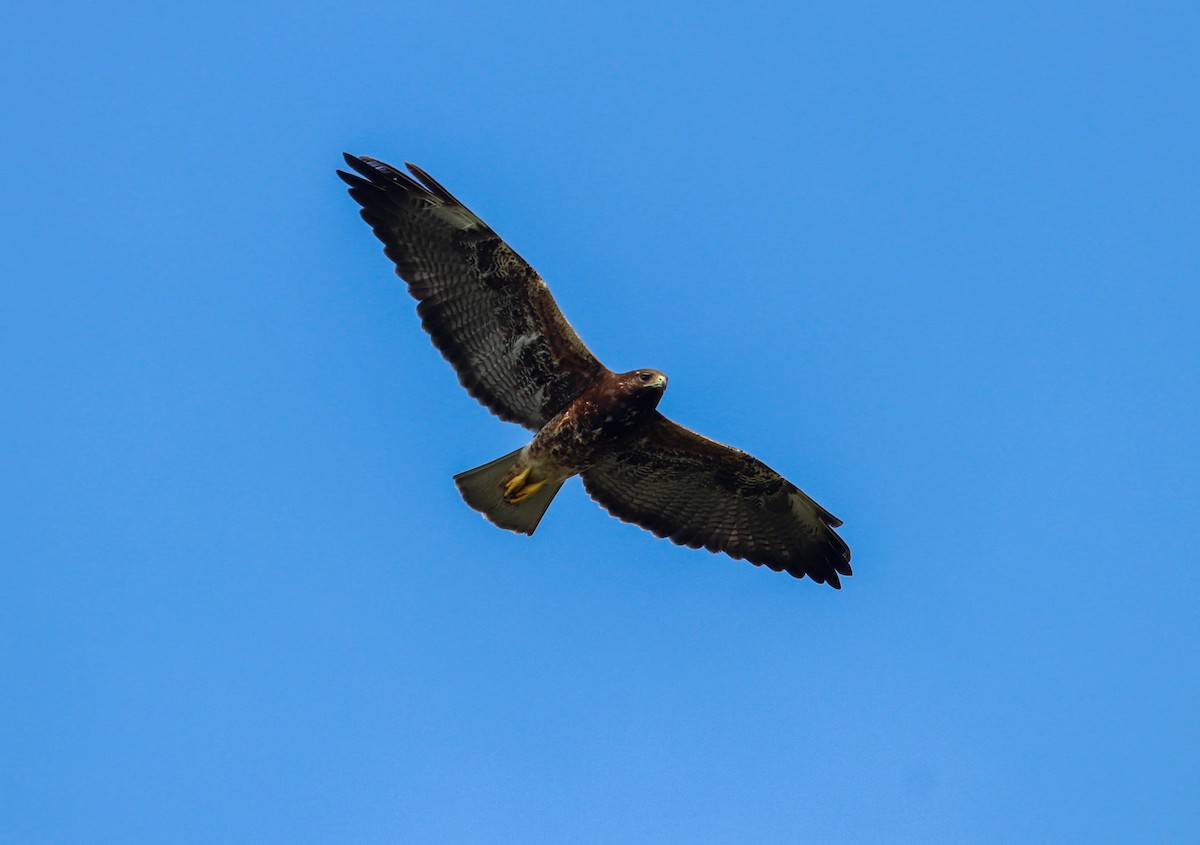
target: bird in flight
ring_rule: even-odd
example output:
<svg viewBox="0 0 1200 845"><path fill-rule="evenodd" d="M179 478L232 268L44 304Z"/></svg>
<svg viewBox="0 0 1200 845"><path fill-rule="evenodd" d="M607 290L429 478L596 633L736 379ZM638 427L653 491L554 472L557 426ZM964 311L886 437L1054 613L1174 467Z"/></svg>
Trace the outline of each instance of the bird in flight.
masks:
<svg viewBox="0 0 1200 845"><path fill-rule="evenodd" d="M840 589L840 576L851 576L850 549L834 530L843 523L790 482L750 454L703 437L657 412L668 376L652 368L614 374L590 352L564 317L539 274L480 219L419 167L406 163L407 173L371 157L344 155L351 172L337 171L414 298L423 327L456 371L463 388L503 420L519 423L536 433L525 447L454 477L465 502L500 528L531 535L565 480L579 474L588 494L619 519L637 524L677 544L706 549Z"/></svg>

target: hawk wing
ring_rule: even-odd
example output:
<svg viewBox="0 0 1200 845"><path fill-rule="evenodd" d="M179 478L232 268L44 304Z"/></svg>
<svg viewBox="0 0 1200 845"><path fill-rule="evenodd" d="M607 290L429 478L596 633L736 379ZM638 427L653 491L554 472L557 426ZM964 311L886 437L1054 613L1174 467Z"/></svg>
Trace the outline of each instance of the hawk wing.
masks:
<svg viewBox="0 0 1200 845"><path fill-rule="evenodd" d="M419 167L407 163L411 176L375 159L345 155L345 160L359 175L338 171L352 198L362 206L361 216L370 225L418 303L417 311L435 346L454 367L464 388L500 418L537 430L569 404L605 368L586 347L559 310L542 278L483 222Z"/></svg>
<svg viewBox="0 0 1200 845"><path fill-rule="evenodd" d="M843 523L784 478L751 455L700 436L656 412L645 430L636 436L630 447L607 457L580 474L587 492L614 516L643 527L678 544L720 552L799 577L806 576L840 589L839 575L851 576L849 547L833 530Z"/></svg>

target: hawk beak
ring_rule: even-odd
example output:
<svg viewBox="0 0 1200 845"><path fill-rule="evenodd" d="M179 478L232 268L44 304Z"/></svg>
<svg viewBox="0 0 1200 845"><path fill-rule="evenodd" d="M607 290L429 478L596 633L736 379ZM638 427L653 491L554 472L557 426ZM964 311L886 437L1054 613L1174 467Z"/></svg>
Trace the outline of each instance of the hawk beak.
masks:
<svg viewBox="0 0 1200 845"><path fill-rule="evenodd" d="M660 374L657 378L654 383L653 383L655 387L660 387L665 388L667 384L668 380L665 375Z"/></svg>

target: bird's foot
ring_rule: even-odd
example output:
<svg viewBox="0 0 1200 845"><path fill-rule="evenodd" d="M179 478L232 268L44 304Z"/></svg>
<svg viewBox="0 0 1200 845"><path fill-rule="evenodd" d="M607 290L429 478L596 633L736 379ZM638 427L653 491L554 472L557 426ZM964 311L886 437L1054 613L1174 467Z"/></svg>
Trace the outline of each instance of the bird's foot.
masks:
<svg viewBox="0 0 1200 845"><path fill-rule="evenodd" d="M504 498L511 504L517 504L533 495L545 485L545 480L528 483L530 471L527 467L504 485Z"/></svg>
<svg viewBox="0 0 1200 845"><path fill-rule="evenodd" d="M545 485L547 481L543 480L524 485L515 495L508 498L509 503L516 504L521 502L533 495Z"/></svg>
<svg viewBox="0 0 1200 845"><path fill-rule="evenodd" d="M524 484L524 480L530 477L528 466L508 480L508 484L504 484L504 498L511 499Z"/></svg>
<svg viewBox="0 0 1200 845"><path fill-rule="evenodd" d="M519 473L505 484L504 491L504 498L514 502L514 497L521 491L531 471L527 468Z"/></svg>

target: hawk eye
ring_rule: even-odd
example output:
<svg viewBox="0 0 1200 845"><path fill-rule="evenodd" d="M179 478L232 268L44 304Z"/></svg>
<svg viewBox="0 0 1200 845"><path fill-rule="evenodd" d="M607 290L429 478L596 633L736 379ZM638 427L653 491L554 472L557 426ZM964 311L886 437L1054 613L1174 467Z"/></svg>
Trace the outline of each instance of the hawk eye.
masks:
<svg viewBox="0 0 1200 845"><path fill-rule="evenodd" d="M651 380L651 376L648 372L643 372L639 374L639 376L643 382L647 382Z"/></svg>

